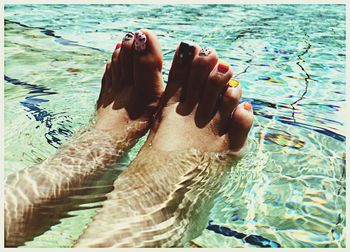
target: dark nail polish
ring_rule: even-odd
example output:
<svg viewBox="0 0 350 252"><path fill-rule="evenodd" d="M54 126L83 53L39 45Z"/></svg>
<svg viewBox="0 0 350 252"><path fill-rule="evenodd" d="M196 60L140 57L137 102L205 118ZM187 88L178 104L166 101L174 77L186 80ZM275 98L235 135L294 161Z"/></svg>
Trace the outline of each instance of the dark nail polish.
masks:
<svg viewBox="0 0 350 252"><path fill-rule="evenodd" d="M134 37L134 33L133 32L129 32L124 36L123 41L128 41Z"/></svg>
<svg viewBox="0 0 350 252"><path fill-rule="evenodd" d="M195 47L183 42L181 42L179 48L178 52L177 63L184 64L186 64L192 61L194 54Z"/></svg>
<svg viewBox="0 0 350 252"><path fill-rule="evenodd" d="M121 43L117 43L115 50L119 49L121 47Z"/></svg>

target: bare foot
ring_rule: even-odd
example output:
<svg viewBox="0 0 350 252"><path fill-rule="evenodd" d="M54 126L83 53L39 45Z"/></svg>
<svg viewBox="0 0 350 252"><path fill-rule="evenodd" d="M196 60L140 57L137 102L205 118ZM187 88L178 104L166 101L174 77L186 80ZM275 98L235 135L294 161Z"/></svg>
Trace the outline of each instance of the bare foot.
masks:
<svg viewBox="0 0 350 252"><path fill-rule="evenodd" d="M159 43L155 35L147 30L142 30L134 34L128 33L121 44L118 44L113 54L111 63L107 64L105 73L103 77L101 91L97 103L96 124L92 127L87 128L78 133L69 141L60 147L55 154L39 164L6 177L5 198L5 243L7 247L20 245L45 231L53 224L57 222L62 213L57 213L63 209L53 207L56 211L52 210L48 216L47 207L52 207L52 204L61 204L59 200L66 200L71 195L76 195L81 193L107 170L109 166L117 161L122 155L129 148L148 130L163 90L163 84L161 72L162 66L162 55Z"/></svg>
<svg viewBox="0 0 350 252"><path fill-rule="evenodd" d="M127 128L129 136L133 138L138 138L144 134L149 129L150 123L164 88L161 71L162 67L162 54L159 42L154 34L148 30L144 29L134 33L130 32L125 35L121 44L117 44L116 48L112 56L111 62L106 65L106 69L102 81L102 86L97 103L96 129L115 131L123 133Z"/></svg>
<svg viewBox="0 0 350 252"><path fill-rule="evenodd" d="M238 153L244 146L253 121L253 115L251 103L246 103L238 104L242 94L242 90L239 85L235 87L228 84L232 76L232 72L228 64L218 61L217 53L209 48L205 48L201 50L198 46L190 46L184 43L181 43L175 54L171 70L169 74L169 80L162 102L163 109L159 114L147 142L156 148L166 151L174 151L192 148L205 152L216 152L233 151ZM188 58L183 60L180 55L184 55ZM193 54L192 58L188 53Z"/></svg>
<svg viewBox="0 0 350 252"><path fill-rule="evenodd" d="M107 194L107 199L90 224L74 246L82 247L182 247L188 242L202 233L208 223L208 218L215 194L220 186L225 174L241 154L247 140L247 136L253 122L253 114L251 103L238 104L242 91L240 86L228 86L232 73L229 66L223 63L218 63L218 57L215 51L208 49L181 43L175 54L167 86L148 139L136 158L114 183L114 190Z"/></svg>

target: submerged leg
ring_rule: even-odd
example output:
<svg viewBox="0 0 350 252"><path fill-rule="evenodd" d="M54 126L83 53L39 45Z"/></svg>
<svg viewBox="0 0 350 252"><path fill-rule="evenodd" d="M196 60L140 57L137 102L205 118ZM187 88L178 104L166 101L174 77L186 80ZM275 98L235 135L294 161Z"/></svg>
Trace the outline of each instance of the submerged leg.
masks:
<svg viewBox="0 0 350 252"><path fill-rule="evenodd" d="M161 73L162 65L162 56L159 42L153 33L147 30L143 30L136 33L128 33L121 44L117 45L112 57L111 62L106 65L106 70L103 77L101 91L97 102L96 121L95 125L72 138L68 143L61 146L57 153L40 164L11 175L6 178L5 187L5 247L17 246L45 231L40 223L43 221L38 213L41 206L49 206L62 199L77 192L77 188L83 187L91 183L96 177L105 172L107 168L118 160L126 150L136 143L136 141L148 131L160 97L163 91L163 82Z"/></svg>
<svg viewBox="0 0 350 252"><path fill-rule="evenodd" d="M180 247L200 234L206 226L215 193L219 187L226 171L239 159L246 144L247 136L253 122L253 112L250 103L238 104L242 93L241 87L228 85L232 75L230 68L226 63L218 63L218 57L215 51L182 43L175 53L167 87L161 101L162 108L158 112L149 137L136 158L114 183L114 190L107 194L107 199L83 234L76 243L75 247Z"/></svg>

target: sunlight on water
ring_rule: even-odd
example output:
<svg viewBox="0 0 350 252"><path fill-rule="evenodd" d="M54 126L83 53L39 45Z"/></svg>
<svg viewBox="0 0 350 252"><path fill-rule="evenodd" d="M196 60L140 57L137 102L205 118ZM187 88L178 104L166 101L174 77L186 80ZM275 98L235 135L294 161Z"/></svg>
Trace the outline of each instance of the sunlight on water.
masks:
<svg viewBox="0 0 350 252"><path fill-rule="evenodd" d="M250 135L250 148L245 158L232 170L220 192L210 216L211 224L193 244L204 247L345 247L345 241L345 107L345 5L224 5L198 6L144 5L140 6L86 5L7 5L5 12L5 176L43 160L51 154L77 130L88 123L93 113L104 66L116 44L127 31L134 31L143 27L153 30L159 38L164 56L164 79L166 80L175 48L181 40L192 41L202 46L208 45L216 49L220 57L232 66L235 77L242 85L244 98L253 104L255 115L255 123ZM66 218L42 235L26 243L24 247L70 247L90 221L101 201L82 204L68 212ZM120 171L125 169L143 143L143 138L116 169ZM102 183L102 187L110 188Z"/></svg>

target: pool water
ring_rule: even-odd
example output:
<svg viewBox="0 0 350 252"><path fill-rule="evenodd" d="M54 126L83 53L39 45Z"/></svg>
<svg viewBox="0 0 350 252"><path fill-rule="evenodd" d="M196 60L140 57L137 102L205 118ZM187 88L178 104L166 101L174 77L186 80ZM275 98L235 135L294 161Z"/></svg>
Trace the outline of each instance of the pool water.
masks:
<svg viewBox="0 0 350 252"><path fill-rule="evenodd" d="M166 80L175 48L180 41L192 41L202 46L208 45L216 49L221 59L229 62L243 89L243 99L253 103L255 118L254 126L250 133L250 144L248 153L230 173L215 202L207 229L190 244L201 247L345 247L345 203L346 183L345 164L346 160L345 135L345 5L5 5L5 60L5 176L45 159L82 127L88 124L93 114L104 66L116 44L126 32L144 28L152 29L160 40L164 57L164 79ZM102 202L92 200L68 211L66 217L45 233L26 243L23 247L70 247L79 236ZM144 137L127 155L115 169L120 172L125 169L143 143ZM106 181L101 187L111 188Z"/></svg>

